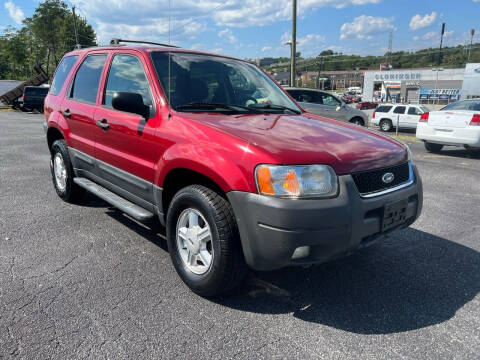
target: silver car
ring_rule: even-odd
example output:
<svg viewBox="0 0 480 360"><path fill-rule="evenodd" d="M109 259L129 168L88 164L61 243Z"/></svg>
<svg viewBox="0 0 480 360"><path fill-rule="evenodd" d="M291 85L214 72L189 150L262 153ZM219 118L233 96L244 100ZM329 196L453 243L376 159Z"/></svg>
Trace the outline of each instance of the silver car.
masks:
<svg viewBox="0 0 480 360"><path fill-rule="evenodd" d="M368 125L368 117L363 111L349 106L336 96L321 90L305 88L285 87L285 90L308 112L319 115L324 117L352 123L363 126Z"/></svg>

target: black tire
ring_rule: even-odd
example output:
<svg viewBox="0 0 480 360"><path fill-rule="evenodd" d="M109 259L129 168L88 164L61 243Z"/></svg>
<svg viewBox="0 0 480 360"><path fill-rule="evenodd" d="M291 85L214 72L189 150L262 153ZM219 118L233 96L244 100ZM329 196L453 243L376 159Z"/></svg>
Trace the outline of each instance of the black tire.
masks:
<svg viewBox="0 0 480 360"><path fill-rule="evenodd" d="M230 290L239 285L247 273L247 269L242 251L238 229L231 206L227 200L216 192L204 186L198 185L191 185L180 190L173 198L168 209L166 225L168 249L175 269L185 284L194 292L202 296L215 296ZM208 223L211 233L213 253L212 262L209 269L205 273L200 275L196 274L189 269L182 259L177 246L177 223L182 212L190 207L201 213Z"/></svg>
<svg viewBox="0 0 480 360"><path fill-rule="evenodd" d="M69 155L67 145L64 139L57 140L52 144L51 151L51 160L50 165L53 185L59 197L63 200L70 203L75 203L81 200L86 191L73 182L74 174L73 169ZM55 157L58 153L60 155L64 163L66 174L65 186L63 189L59 187L56 180L54 170L54 166L53 164Z"/></svg>
<svg viewBox="0 0 480 360"><path fill-rule="evenodd" d="M351 123L361 126L365 126L364 120L359 117L355 117L351 119L350 122Z"/></svg>
<svg viewBox="0 0 480 360"><path fill-rule="evenodd" d="M388 132L392 131L393 127L392 123L390 120L386 119L382 119L379 124L380 129L381 131Z"/></svg>
<svg viewBox="0 0 480 360"><path fill-rule="evenodd" d="M442 144L438 144L426 142L424 142L425 149L429 152L435 153L439 153L442 150L443 146Z"/></svg>

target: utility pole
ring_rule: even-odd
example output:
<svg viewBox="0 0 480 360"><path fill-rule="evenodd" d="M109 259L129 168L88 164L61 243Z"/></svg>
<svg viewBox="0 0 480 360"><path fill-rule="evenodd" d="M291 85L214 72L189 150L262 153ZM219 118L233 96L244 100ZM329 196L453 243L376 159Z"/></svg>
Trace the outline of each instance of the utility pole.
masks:
<svg viewBox="0 0 480 360"><path fill-rule="evenodd" d="M392 68L392 57L393 39L393 33L394 32L390 31L389 36L389 42L387 56L387 68L390 69Z"/></svg>
<svg viewBox="0 0 480 360"><path fill-rule="evenodd" d="M439 71L443 71L444 70L440 68L441 60L441 52L442 48L443 38L445 31L445 23L442 23L441 34L441 38L440 42L439 53L436 71L435 90L435 97L433 103L434 105L436 100L438 102L439 95L437 93L438 79L439 75Z"/></svg>
<svg viewBox="0 0 480 360"><path fill-rule="evenodd" d="M471 39L469 51L467 60L467 64L469 62L472 48L473 42L473 38L475 34L475 29L471 29Z"/></svg>
<svg viewBox="0 0 480 360"><path fill-rule="evenodd" d="M73 15L73 20L75 36L76 44L75 48L78 49L82 48L81 47L79 41L77 29L76 16L75 11L75 7L74 5L72 9Z"/></svg>
<svg viewBox="0 0 480 360"><path fill-rule="evenodd" d="M297 9L297 0L292 0L292 29L291 52L291 58L290 81L290 86L295 86L296 72L296 31Z"/></svg>

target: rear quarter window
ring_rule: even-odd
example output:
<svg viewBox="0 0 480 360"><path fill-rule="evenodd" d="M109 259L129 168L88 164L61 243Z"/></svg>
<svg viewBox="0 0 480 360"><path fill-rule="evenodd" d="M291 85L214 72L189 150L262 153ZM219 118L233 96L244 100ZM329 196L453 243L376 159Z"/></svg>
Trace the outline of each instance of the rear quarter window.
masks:
<svg viewBox="0 0 480 360"><path fill-rule="evenodd" d="M78 58L78 56L72 56L64 57L58 66L53 79L50 89L50 94L54 95L58 95L67 77Z"/></svg>
<svg viewBox="0 0 480 360"><path fill-rule="evenodd" d="M374 111L378 112L382 112L385 113L390 111L392 108L392 106L380 106Z"/></svg>

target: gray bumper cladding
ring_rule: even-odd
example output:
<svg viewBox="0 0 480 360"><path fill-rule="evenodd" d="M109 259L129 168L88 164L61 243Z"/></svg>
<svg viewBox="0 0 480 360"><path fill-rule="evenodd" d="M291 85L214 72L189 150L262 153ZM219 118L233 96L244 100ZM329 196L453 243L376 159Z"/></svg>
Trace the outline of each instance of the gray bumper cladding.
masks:
<svg viewBox="0 0 480 360"><path fill-rule="evenodd" d="M297 200L273 198L251 193L233 191L226 194L233 208L240 233L242 245L246 260L250 267L257 270L271 270L290 265L297 265L324 262L346 254L377 239L386 233L381 231L386 205L404 201L406 205L404 216L405 220L401 225L389 228L388 231L406 227L413 223L420 216L423 200L422 186L416 167L412 166L416 180L409 186L387 194L366 198L360 196L351 175L339 176L340 191L338 197L331 199L311 199ZM308 256L292 260L295 249L309 245Z"/></svg>

